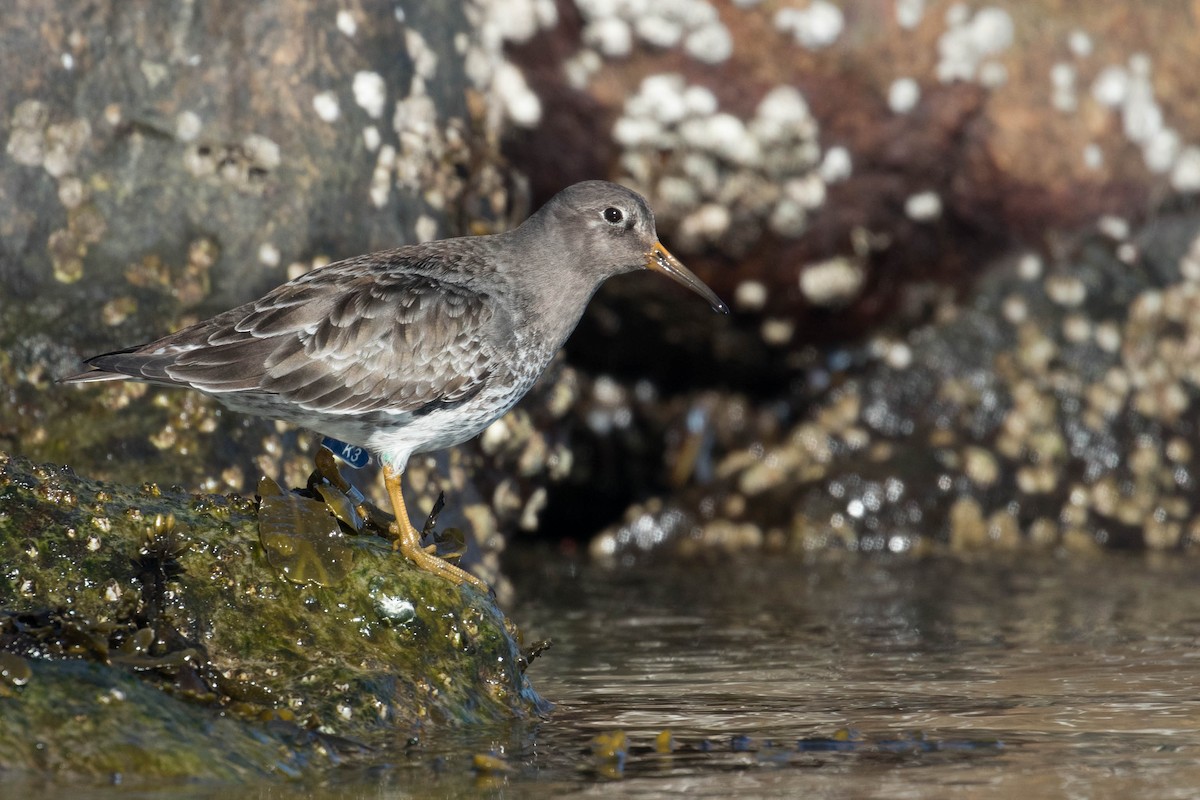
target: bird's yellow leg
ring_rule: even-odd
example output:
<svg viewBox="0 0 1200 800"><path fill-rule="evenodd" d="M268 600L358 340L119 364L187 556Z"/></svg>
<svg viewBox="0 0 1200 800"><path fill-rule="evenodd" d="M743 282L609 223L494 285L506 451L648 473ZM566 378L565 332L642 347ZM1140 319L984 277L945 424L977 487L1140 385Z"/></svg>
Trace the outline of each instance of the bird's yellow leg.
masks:
<svg viewBox="0 0 1200 800"><path fill-rule="evenodd" d="M490 588L484 581L435 555L424 550L420 544L420 534L409 519L402 494L400 480L402 474L384 463L383 470L385 485L395 511L398 537L393 543L393 549L398 550L423 570L442 576L458 584L468 583L486 594L490 594Z"/></svg>

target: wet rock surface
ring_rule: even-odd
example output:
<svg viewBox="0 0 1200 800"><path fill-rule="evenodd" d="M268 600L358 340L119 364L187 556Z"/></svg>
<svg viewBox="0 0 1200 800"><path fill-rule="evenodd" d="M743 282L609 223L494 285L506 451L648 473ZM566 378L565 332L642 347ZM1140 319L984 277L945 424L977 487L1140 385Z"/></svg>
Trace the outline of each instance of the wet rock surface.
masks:
<svg viewBox="0 0 1200 800"><path fill-rule="evenodd" d="M84 776L114 774L221 778L310 774L369 751L373 747L435 727L537 714L543 704L527 683L513 629L491 600L414 569L379 537L345 535L337 526L292 532L294 539L282 544L274 528L260 525L254 500L163 491L152 485L131 489L82 479L66 468L39 466L0 453L0 652L0 769Z"/></svg>
<svg viewBox="0 0 1200 800"><path fill-rule="evenodd" d="M940 321L903 337L878 337L865 349L866 367L843 373L821 401L778 431L731 423L746 416L738 403L710 405L714 431L734 431L740 444L725 450L730 438L712 438L691 457L712 462L710 485L634 506L623 523L594 542L593 553L608 556L665 548L677 553L767 549L801 551L835 548L923 552L930 548L1089 549L1098 547L1177 550L1193 547L1200 538L1195 501L1195 408L1200 396L1195 364L1200 333L1195 325L1200 299L1200 221L1187 215L1161 218L1134 237L1113 220L1062 258L1050 261L1029 253L1009 258L992 270L967 304L946 306Z"/></svg>

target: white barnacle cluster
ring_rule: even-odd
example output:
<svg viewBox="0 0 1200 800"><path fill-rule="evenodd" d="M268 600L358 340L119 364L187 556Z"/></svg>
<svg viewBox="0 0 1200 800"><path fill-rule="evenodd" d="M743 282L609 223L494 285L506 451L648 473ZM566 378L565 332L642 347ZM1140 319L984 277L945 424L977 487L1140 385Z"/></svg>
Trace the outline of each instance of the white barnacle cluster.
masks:
<svg viewBox="0 0 1200 800"><path fill-rule="evenodd" d="M466 13L474 33L474 39L466 45L464 54L467 76L491 103L489 125L498 126L505 120L524 128L534 128L542 118L541 101L528 85L519 69L506 59L503 51L506 43L525 43L541 30L554 27L557 23L557 10L553 0L474 0L466 5Z"/></svg>
<svg viewBox="0 0 1200 800"><path fill-rule="evenodd" d="M894 10L897 23L905 30L911 30L919 25L925 13L925 0L895 0Z"/></svg>
<svg viewBox="0 0 1200 800"><path fill-rule="evenodd" d="M315 94L312 102L314 110L322 121L329 123L335 122L341 117L340 103L338 99L337 93L332 90L326 90Z"/></svg>
<svg viewBox="0 0 1200 800"><path fill-rule="evenodd" d="M889 88L887 96L887 102L890 110L897 114L906 114L915 109L920 99L921 92L918 82L910 77L901 77L893 81Z"/></svg>
<svg viewBox="0 0 1200 800"><path fill-rule="evenodd" d="M846 256L836 256L827 260L806 265L799 273L799 287L804 297L811 305L836 308L848 304L858 296L865 281L865 275L860 259Z"/></svg>
<svg viewBox="0 0 1200 800"><path fill-rule="evenodd" d="M408 95L396 103L393 115L392 126L398 140L399 160L390 146L382 147L377 157L377 163L390 169L394 164L397 170L396 183L400 187L419 191L424 177L423 172L424 165L440 161L446 145L436 106L426 90L424 77L417 73L413 79Z"/></svg>
<svg viewBox="0 0 1200 800"><path fill-rule="evenodd" d="M1168 174L1173 188L1186 193L1200 192L1200 147L1185 144L1179 132L1168 124L1162 107L1156 98L1152 81L1152 63L1148 54L1138 53L1129 58L1127 64L1113 64L1102 69L1091 84L1091 96L1095 102L1119 113L1125 138L1140 148L1146 168L1154 173Z"/></svg>
<svg viewBox="0 0 1200 800"><path fill-rule="evenodd" d="M352 89L356 104L362 108L373 119L381 118L386 107L387 91L386 82L378 72L363 70L355 73L352 83Z"/></svg>
<svg viewBox="0 0 1200 800"><path fill-rule="evenodd" d="M406 598L381 592L375 595L375 607L377 612L382 619L390 623L403 623L413 620L416 616L416 609L413 603Z"/></svg>
<svg viewBox="0 0 1200 800"><path fill-rule="evenodd" d="M1054 63L1050 69L1051 92L1051 103L1054 108L1064 113L1072 113L1077 111L1079 103L1077 88L1079 73L1078 64L1067 60ZM1076 29L1067 34L1066 40L1067 49L1076 60L1086 59L1092 52L1094 47L1090 36L1084 30ZM1085 163L1094 168L1102 162L1102 154L1098 152L1090 155L1085 153Z"/></svg>
<svg viewBox="0 0 1200 800"><path fill-rule="evenodd" d="M1050 76L1052 89L1051 98L1051 104L1058 110L1065 113L1073 112L1077 109L1078 101L1076 94L1076 71L1074 66L1067 62L1057 62L1051 67Z"/></svg>
<svg viewBox="0 0 1200 800"><path fill-rule="evenodd" d="M107 229L106 220L93 203L89 203L91 190L80 173L94 133L87 117L52 122L50 105L40 100L31 98L20 101L13 110L8 122L9 137L3 151L15 164L42 169L58 183L58 198L67 211L67 225L51 232L47 244L55 279L63 283L73 283L83 277L85 256L89 246L100 242Z"/></svg>
<svg viewBox="0 0 1200 800"><path fill-rule="evenodd" d="M415 70L407 90L400 93L390 117L397 144L385 144L378 125L370 124L362 132L366 148L375 154L376 164L369 189L374 205L384 207L394 186L408 193L420 193L432 209L441 209L462 191L466 181L457 167L471 159L468 128L478 127L488 141L495 141L508 124L531 128L541 120L542 106L518 69L505 58L504 47L507 42L522 42L558 22L554 0L472 0L465 8L470 30L455 36L454 49L462 59L467 77L483 102L471 108L472 122L459 118L444 119L428 89L438 78L440 53L398 9L397 18L404 27L404 49ZM372 118L386 118L387 88L370 73L358 73L353 86L355 101ZM422 241L437 236L437 221L425 215L416 221L414 236ZM476 173L471 179L478 184L499 181L493 169L485 168L485 174Z"/></svg>
<svg viewBox="0 0 1200 800"><path fill-rule="evenodd" d="M636 41L660 48L682 47L689 56L705 63L714 64L724 62L732 55L733 41L729 30L722 22L715 6L706 0L577 0L576 5L584 21L583 43L604 57L619 58L629 55Z"/></svg>
<svg viewBox="0 0 1200 800"><path fill-rule="evenodd" d="M1007 69L996 59L1012 45L1014 40L1014 24L1009 12L996 6L983 8L972 15L964 4L956 4L948 10L946 16L947 28L938 41L938 63L936 69L937 77L944 83L959 81L976 81L985 86L993 88L1003 84L1007 79Z"/></svg>
<svg viewBox="0 0 1200 800"><path fill-rule="evenodd" d="M814 0L806 8L787 7L775 12L774 23L776 29L791 34L797 43L808 49L815 50L830 46L839 38L845 26L844 15L838 6L827 0Z"/></svg>
<svg viewBox="0 0 1200 800"><path fill-rule="evenodd" d="M822 156L818 141L818 124L800 92L792 86L777 86L763 97L749 121L721 110L714 94L705 86L688 84L680 74L669 73L648 76L626 103L612 133L622 150L621 164L624 179L650 196L661 218L677 224L676 244L686 252L713 245L731 253L741 252L768 227L780 236L796 237L805 230L810 213L824 203L826 184L819 172Z"/></svg>

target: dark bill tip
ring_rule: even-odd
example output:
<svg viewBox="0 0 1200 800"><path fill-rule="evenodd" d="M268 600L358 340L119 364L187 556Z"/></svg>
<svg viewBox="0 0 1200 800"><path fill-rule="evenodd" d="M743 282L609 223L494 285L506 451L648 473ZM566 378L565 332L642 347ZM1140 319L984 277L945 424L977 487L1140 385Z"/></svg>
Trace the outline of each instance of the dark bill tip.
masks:
<svg viewBox="0 0 1200 800"><path fill-rule="evenodd" d="M712 290L687 268L657 240L646 255L646 267L669 277L693 291L706 299L714 310L728 315L729 311L727 306Z"/></svg>

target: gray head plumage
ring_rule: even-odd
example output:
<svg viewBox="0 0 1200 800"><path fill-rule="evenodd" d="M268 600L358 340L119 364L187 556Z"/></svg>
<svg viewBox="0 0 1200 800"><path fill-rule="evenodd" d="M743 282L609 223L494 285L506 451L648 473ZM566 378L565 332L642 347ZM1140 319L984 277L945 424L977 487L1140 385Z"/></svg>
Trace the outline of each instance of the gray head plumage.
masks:
<svg viewBox="0 0 1200 800"><path fill-rule="evenodd" d="M706 285L663 247L658 239L653 212L644 198L630 189L610 182L594 180L577 183L559 192L518 229L517 234L545 240L556 239L558 244L550 250L557 253L570 253L572 263L598 285L609 277L643 268L654 270L670 277L705 298L715 310L727 313L729 309Z"/></svg>

